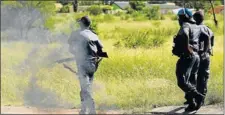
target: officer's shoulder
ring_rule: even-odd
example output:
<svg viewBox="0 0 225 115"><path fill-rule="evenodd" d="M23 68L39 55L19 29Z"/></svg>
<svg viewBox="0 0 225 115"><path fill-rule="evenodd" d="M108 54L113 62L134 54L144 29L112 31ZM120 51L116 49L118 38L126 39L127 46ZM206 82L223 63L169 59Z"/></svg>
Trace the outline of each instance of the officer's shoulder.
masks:
<svg viewBox="0 0 225 115"><path fill-rule="evenodd" d="M192 25L186 22L184 24L183 22L182 28L188 28Z"/></svg>

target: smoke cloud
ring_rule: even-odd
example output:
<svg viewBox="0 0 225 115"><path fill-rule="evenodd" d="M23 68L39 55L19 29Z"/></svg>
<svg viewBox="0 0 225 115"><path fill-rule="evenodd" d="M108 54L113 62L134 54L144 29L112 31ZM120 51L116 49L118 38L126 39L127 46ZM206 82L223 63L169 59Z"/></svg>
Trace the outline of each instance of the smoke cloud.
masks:
<svg viewBox="0 0 225 115"><path fill-rule="evenodd" d="M36 75L41 67L50 67L51 63L55 61L60 59L65 58L66 53L70 53L68 51L69 48L67 42L70 36L62 33L52 33L51 31L44 27L44 23L46 19L39 10L31 7L29 8L16 8L8 6L3 6L5 7L1 7L1 38L2 42L8 43L21 41L28 43L32 43L34 44L27 56L19 65L15 67L15 71L19 74L25 73L24 72L29 70L32 74L30 77L28 88L25 90L24 97L24 104L28 106L36 107L41 108L54 108L63 107L65 108L72 107L72 104L66 103L62 100L53 92L47 89L44 89L37 85L37 79ZM48 44L55 42L60 43L62 47L52 50L46 57L38 57L38 53L40 49L47 48ZM77 50L76 55L80 57L77 58L83 59L85 58L82 49L82 44L74 46ZM74 38L78 36L77 32L72 35ZM101 109L109 109L103 106L102 104ZM70 29L74 31L74 26ZM63 104L60 102L64 102Z"/></svg>
<svg viewBox="0 0 225 115"><path fill-rule="evenodd" d="M30 77L28 88L25 90L24 97L24 105L41 108L52 108L63 107L68 108L73 106L69 103L66 103L62 100L53 92L47 89L44 89L37 85L37 79L36 75L41 67L48 67L50 63L63 57L64 52L68 52L68 46L66 43L69 36L61 33L54 34L46 28L44 27L44 23L46 19L39 10L31 7L29 8L6 6L1 6L1 41L5 43L17 42L20 41L28 43L33 43L32 48L25 59L16 67L14 67L15 71L19 74L23 74L26 70L32 73ZM38 53L41 48L47 48L47 44L57 42L61 44L61 48L58 48L52 51L46 56L43 58L38 57Z"/></svg>

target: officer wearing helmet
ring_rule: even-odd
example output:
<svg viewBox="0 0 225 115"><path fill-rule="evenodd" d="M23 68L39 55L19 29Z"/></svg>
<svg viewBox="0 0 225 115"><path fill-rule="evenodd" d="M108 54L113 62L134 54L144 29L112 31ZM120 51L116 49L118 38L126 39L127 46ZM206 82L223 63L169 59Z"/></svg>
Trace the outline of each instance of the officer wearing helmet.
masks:
<svg viewBox="0 0 225 115"><path fill-rule="evenodd" d="M201 34L199 38L199 53L198 51L200 58L200 64L198 73L197 82L197 90L205 96L207 92L207 82L209 77L210 71L210 66L209 68L210 62L210 55L214 55L212 53L212 48L214 44L214 35L211 29L210 29L203 23L204 17L203 13L201 11L197 11L193 16L195 20L197 25L201 28ZM204 100L201 101L202 105L204 104Z"/></svg>
<svg viewBox="0 0 225 115"><path fill-rule="evenodd" d="M197 75L200 61L198 54L199 47L198 42L199 44L200 28L194 23L197 23L193 20L193 16L192 13L189 9L185 8L179 10L178 14L180 29L178 33L174 38L174 45L172 51L173 54L179 57L179 58L176 65L176 69L177 83L179 87L182 91L184 91L188 106L185 109L186 112L194 111L198 109L199 109L200 104L198 102L204 98L204 95L203 95L197 91L196 84Z"/></svg>
<svg viewBox="0 0 225 115"><path fill-rule="evenodd" d="M96 114L95 107L94 99L92 98L92 94L91 87L94 77L94 73L96 72L98 63L100 62L102 58L98 54L102 52L103 45L101 43L97 35L90 30L91 21L88 16L84 16L79 20L78 21L80 28L79 30L72 32L72 33L68 41L69 47L69 51L73 54L74 54L78 71L78 75L81 89L80 93L81 103L81 109L80 114L85 114L88 112L91 114Z"/></svg>

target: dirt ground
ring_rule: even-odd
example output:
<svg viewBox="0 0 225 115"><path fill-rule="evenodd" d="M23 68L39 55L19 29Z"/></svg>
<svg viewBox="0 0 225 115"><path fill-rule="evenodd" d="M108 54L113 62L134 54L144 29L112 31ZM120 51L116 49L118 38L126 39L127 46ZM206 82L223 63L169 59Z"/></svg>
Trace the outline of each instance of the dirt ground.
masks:
<svg viewBox="0 0 225 115"><path fill-rule="evenodd" d="M48 109L39 109L34 107L10 106L2 106L1 109L1 114L79 114L79 109L64 109L60 108ZM144 112L144 114L180 114L187 114L185 113L184 112L184 106L167 106L165 107L161 107L153 109L148 112ZM211 106L204 106L199 110L197 112L191 113L187 113L190 114L223 114L223 106L213 105L209 105ZM125 114L128 112L122 111L109 110L105 111L97 111L97 114ZM135 114L137 114L136 112Z"/></svg>
<svg viewBox="0 0 225 115"><path fill-rule="evenodd" d="M33 107L23 107L19 106L21 107L11 106L2 106L1 109L1 114L79 114L80 109L64 109L60 108L48 109L40 109ZM107 111L97 111L98 114L121 114L124 112L118 111L109 110Z"/></svg>
<svg viewBox="0 0 225 115"><path fill-rule="evenodd" d="M156 108L152 110L151 111L152 114L172 114L170 115L179 114L203 114L201 115L209 114L213 115L217 114L221 114L225 113L223 111L223 109L224 111L223 106L219 105L210 105L206 106L203 106L197 111L190 112L188 113L184 111L185 107L186 106L169 106Z"/></svg>

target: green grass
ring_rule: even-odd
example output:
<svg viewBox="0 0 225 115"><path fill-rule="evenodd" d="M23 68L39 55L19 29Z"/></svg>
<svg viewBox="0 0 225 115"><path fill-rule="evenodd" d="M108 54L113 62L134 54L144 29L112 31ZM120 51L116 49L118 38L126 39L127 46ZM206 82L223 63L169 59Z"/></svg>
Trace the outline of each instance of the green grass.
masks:
<svg viewBox="0 0 225 115"><path fill-rule="evenodd" d="M93 88L94 94L94 98L96 102L97 108L102 109L113 108L137 111L146 111L147 109L159 106L172 105L181 105L184 101L184 93L178 88L175 73L175 66L178 58L172 55L171 51L173 34L179 29L177 21L165 20L161 21L114 21L111 23L107 23L103 22L98 24L98 30L102 41L104 45L104 50L108 52L109 58L103 60L95 76ZM76 107L80 107L79 87L79 83L75 75L69 71L63 68L63 66L59 64L55 64L51 66L44 66L48 63L52 60L47 61L43 61L50 52L61 47L61 44L53 43L55 44L43 45L32 58L33 61L30 62L32 67L36 67L37 72L35 74L38 80L37 82L38 86L45 90L53 92L63 101L60 103L71 103ZM23 105L24 103L23 97L24 93L24 89L29 88L29 81L31 74L31 69L25 69L25 71L19 74L17 73L20 69L16 67L22 63L35 44L29 43L18 42L16 43L1 43L2 49L1 84L2 89L1 97L2 95L1 105ZM206 24L211 24L216 35L215 40L214 56L211 59L211 70L209 82L209 88L206 103L208 104L223 103L223 32L223 22L221 22L218 29L214 28L212 20L207 20ZM165 41L160 46L147 48L138 47L134 49L126 47L117 47L115 44L132 31L140 29L148 29L151 35L159 34L165 37ZM62 23L57 24L54 31L67 30L66 26L73 17L71 14L65 23L65 25ZM71 56L67 52L58 58L68 57ZM74 62L69 63L75 69Z"/></svg>

